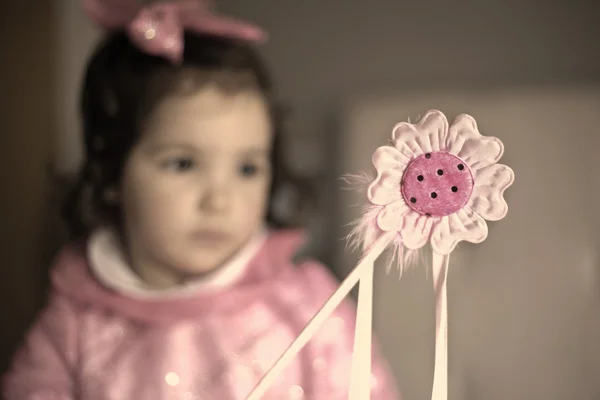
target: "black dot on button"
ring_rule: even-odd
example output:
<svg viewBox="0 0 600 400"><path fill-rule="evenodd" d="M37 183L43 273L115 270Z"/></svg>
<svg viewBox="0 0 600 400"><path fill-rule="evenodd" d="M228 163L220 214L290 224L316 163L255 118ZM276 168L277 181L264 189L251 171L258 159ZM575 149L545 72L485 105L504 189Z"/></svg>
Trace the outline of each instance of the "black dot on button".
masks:
<svg viewBox="0 0 600 400"><path fill-rule="evenodd" d="M442 169L438 169L437 172L438 175L441 176L445 173L444 172Z"/></svg>
<svg viewBox="0 0 600 400"><path fill-rule="evenodd" d="M420 176L417 176L417 180L420 182L424 180L424 177L422 175L418 175Z"/></svg>
<svg viewBox="0 0 600 400"><path fill-rule="evenodd" d="M431 217L431 214L429 213L424 214L428 217Z"/></svg>
<svg viewBox="0 0 600 400"><path fill-rule="evenodd" d="M410 202L414 204L415 202L416 204L416 200L417 201L415 197L411 197L410 200Z"/></svg>
<svg viewBox="0 0 600 400"><path fill-rule="evenodd" d="M431 159L431 154L430 153L426 153L425 156L425 158L429 159L430 157Z"/></svg>
<svg viewBox="0 0 600 400"><path fill-rule="evenodd" d="M455 186L454 186L451 188L452 192L457 192L458 190L459 189Z"/></svg>
<svg viewBox="0 0 600 400"><path fill-rule="evenodd" d="M457 167L458 169L462 171L463 169L464 171L464 166L463 164L459 164Z"/></svg>
<svg viewBox="0 0 600 400"><path fill-rule="evenodd" d="M437 197L437 193L436 192L432 192L430 196L435 199Z"/></svg>

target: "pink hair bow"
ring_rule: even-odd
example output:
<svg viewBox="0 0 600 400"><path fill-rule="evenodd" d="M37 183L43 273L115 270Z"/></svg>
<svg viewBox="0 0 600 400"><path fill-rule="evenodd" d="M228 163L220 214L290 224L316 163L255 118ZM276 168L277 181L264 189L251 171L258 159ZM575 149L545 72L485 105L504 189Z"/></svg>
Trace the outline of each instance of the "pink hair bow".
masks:
<svg viewBox="0 0 600 400"><path fill-rule="evenodd" d="M105 29L112 29L125 28L132 42L142 50L148 54L165 57L173 63L178 64L182 61L184 48L183 35L185 28L195 32L252 42L260 42L266 39L266 33L255 25L231 18L219 16L215 14L212 2L205 0L185 0L157 2L144 7L139 6L136 0L82 0L84 9L91 18Z"/></svg>

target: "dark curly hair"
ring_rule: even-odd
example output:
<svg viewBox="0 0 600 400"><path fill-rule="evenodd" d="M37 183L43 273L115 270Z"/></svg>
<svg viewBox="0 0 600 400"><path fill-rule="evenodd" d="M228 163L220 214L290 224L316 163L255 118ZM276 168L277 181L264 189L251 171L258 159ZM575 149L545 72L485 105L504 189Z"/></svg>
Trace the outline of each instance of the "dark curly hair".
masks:
<svg viewBox="0 0 600 400"><path fill-rule="evenodd" d="M134 46L124 32L116 32L109 35L97 48L88 64L81 95L81 108L85 153L84 163L74 184L67 194L63 206L63 215L70 239L83 239L96 227L103 224L121 227L121 211L119 203L111 200L107 194L119 187L125 163L143 128L144 122L157 104L167 96L190 90L196 90L209 81L226 91L238 91L249 87L258 90L267 101L274 131L273 143L270 158L273 169L269 209L266 222L276 227L288 227L300 224L309 203L311 188L307 182L293 175L282 158L283 133L283 110L275 95L269 73L256 50L246 43L218 37L199 35L188 32L184 36L185 47L182 65L174 66L164 59L146 54ZM294 190L297 200L293 215L283 218L274 212L273 199L282 188Z"/></svg>

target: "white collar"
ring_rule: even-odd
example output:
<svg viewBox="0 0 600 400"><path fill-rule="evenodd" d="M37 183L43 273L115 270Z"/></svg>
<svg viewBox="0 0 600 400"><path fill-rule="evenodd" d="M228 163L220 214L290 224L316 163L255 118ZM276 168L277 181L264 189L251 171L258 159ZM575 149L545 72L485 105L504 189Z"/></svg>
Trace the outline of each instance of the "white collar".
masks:
<svg viewBox="0 0 600 400"><path fill-rule="evenodd" d="M103 228L93 232L88 242L87 253L91 270L94 275L103 285L120 293L133 297L144 299L160 299L185 297L203 292L214 292L234 283L242 276L246 266L259 250L268 235L268 230L264 228L254 235L245 246L241 248L233 258L215 272L204 278L189 281L182 285L162 290L155 290L149 289L139 276L135 274L125 258L121 241L114 230Z"/></svg>

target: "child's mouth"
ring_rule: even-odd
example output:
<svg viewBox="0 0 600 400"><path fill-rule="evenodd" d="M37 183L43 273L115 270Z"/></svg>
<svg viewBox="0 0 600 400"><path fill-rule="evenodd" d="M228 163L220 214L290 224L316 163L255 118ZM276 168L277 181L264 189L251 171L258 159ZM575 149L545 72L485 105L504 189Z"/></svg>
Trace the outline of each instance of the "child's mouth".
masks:
<svg viewBox="0 0 600 400"><path fill-rule="evenodd" d="M208 244L218 244L222 243L226 241L230 238L230 235L220 231L210 230L200 230L192 233L192 239L198 242Z"/></svg>

